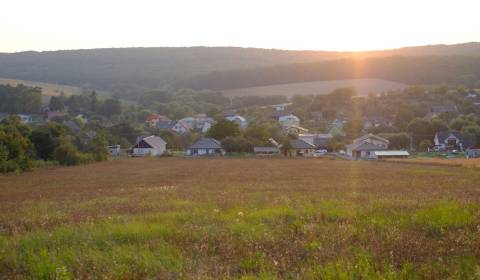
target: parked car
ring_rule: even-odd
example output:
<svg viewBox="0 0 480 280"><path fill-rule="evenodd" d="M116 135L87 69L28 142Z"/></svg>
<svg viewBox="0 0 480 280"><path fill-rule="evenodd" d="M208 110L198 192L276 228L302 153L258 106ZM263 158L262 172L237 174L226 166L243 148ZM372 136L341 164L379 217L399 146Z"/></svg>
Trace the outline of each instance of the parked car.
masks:
<svg viewBox="0 0 480 280"><path fill-rule="evenodd" d="M325 155L326 153L327 155L327 150L325 149L320 149L315 151L313 156L316 157L320 157Z"/></svg>

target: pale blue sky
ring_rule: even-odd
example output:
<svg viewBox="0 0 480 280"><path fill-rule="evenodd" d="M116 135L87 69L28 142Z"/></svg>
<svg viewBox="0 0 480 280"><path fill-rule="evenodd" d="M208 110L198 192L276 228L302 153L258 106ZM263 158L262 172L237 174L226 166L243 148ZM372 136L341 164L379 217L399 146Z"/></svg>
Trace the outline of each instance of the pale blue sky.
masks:
<svg viewBox="0 0 480 280"><path fill-rule="evenodd" d="M9 52L31 50L49 50L117 47L190 46L232 46L286 49L347 50L387 49L407 46L433 44L449 44L473 41L480 41L480 1L476 0L335 0L294 0L244 0L240 1L218 0L126 0L3 0L0 6L2 13L0 20L0 52Z"/></svg>

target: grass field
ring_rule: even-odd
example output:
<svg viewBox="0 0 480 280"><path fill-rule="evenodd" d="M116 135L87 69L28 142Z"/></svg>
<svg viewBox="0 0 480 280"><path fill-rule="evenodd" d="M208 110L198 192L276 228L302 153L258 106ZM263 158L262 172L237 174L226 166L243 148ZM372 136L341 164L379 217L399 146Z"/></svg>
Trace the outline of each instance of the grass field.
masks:
<svg viewBox="0 0 480 280"><path fill-rule="evenodd" d="M281 95L289 97L297 95L308 95L327 94L338 88L345 87L355 87L359 95L367 95L370 93L380 93L392 90L398 90L407 87L407 85L390 81L378 79L358 79L354 80L343 80L323 81L299 83L282 84L278 85L245 88L228 90L223 91L223 95L232 97L239 96L260 96Z"/></svg>
<svg viewBox="0 0 480 280"><path fill-rule="evenodd" d="M134 279L143 278L168 279L203 278L284 279L475 279L480 277L480 174L478 169L472 168L379 162L361 162L321 159L220 159L142 158L118 160L78 167L41 169L26 173L0 177L0 278L67 279Z"/></svg>
<svg viewBox="0 0 480 280"><path fill-rule="evenodd" d="M18 84L22 84L28 86L34 87L38 87L42 88L43 101L47 103L51 96L57 96L61 94L62 91L67 96L83 93L82 92L82 88L78 87L71 86L46 83L14 79L4 78L0 78L0 85L9 84L14 86ZM100 98L110 96L110 93L102 91L97 91Z"/></svg>

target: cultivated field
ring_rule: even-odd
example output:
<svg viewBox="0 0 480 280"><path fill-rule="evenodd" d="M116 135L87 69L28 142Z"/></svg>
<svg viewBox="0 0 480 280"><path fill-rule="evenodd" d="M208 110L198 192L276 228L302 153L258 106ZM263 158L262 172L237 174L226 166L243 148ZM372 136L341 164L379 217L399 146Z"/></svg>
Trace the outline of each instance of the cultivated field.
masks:
<svg viewBox="0 0 480 280"><path fill-rule="evenodd" d="M253 278L352 279L471 279L480 277L480 171L475 168L377 162L361 162L321 159L217 159L147 158L118 160L78 167L44 169L17 175L0 176L0 278L61 279L65 278L102 279Z"/></svg>
<svg viewBox="0 0 480 280"><path fill-rule="evenodd" d="M390 81L378 79L357 79L353 80L343 80L323 81L299 83L282 84L278 85L255 87L236 89L222 91L224 95L232 97L239 96L262 96L281 95L289 97L297 95L310 95L327 94L338 88L345 87L355 87L359 95L367 95L370 93L379 93L386 92L390 90L397 90L406 88L408 85Z"/></svg>
<svg viewBox="0 0 480 280"><path fill-rule="evenodd" d="M62 92L67 96L78 94L80 94L83 92L82 88L72 86L47 83L31 81L22 80L5 78L0 78L0 85L4 85L9 84L13 86L20 84L33 87L38 87L42 88L42 94L44 102L48 102L51 96L59 96ZM104 97L108 97L112 94L104 91L97 91L97 93L100 98Z"/></svg>

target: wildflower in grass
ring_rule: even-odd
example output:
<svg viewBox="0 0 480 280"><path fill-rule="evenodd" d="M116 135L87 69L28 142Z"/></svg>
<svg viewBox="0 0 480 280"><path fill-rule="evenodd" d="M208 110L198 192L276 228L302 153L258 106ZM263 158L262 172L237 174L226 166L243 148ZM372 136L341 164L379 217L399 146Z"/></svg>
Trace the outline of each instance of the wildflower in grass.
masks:
<svg viewBox="0 0 480 280"><path fill-rule="evenodd" d="M240 211L239 213L238 211L238 216L243 217L244 213Z"/></svg>

